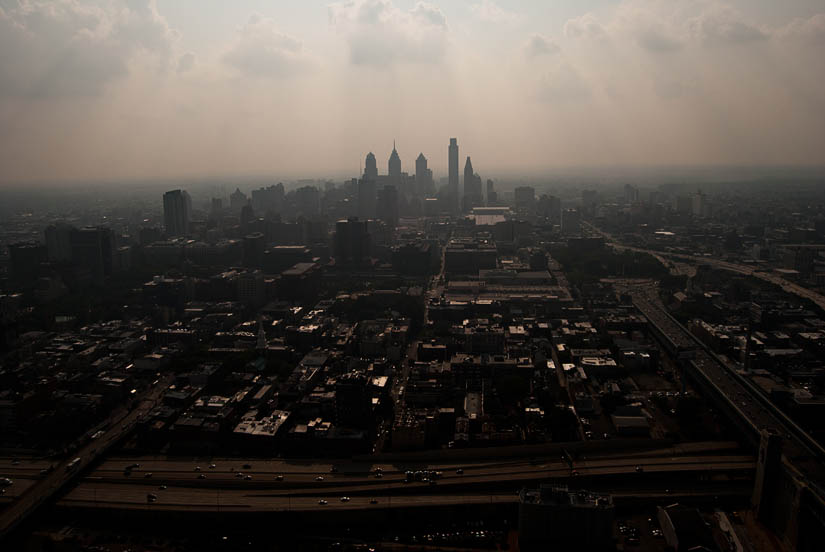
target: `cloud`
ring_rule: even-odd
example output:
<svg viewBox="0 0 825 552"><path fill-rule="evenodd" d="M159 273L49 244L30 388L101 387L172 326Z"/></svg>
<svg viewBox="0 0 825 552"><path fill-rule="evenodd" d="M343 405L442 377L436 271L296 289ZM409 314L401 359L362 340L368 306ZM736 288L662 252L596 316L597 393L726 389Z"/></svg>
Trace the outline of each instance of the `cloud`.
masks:
<svg viewBox="0 0 825 552"><path fill-rule="evenodd" d="M447 44L447 23L444 14L434 5L423 2L417 2L412 9L405 11L395 7L391 0L350 0L329 5L329 22L344 36L348 46L351 64L385 68L396 63L437 63L444 57Z"/></svg>
<svg viewBox="0 0 825 552"><path fill-rule="evenodd" d="M723 5L716 5L706 10L701 14L687 22L687 27L691 36L702 43L711 45L730 44L741 44L769 39L770 33L748 22L733 8Z"/></svg>
<svg viewBox="0 0 825 552"><path fill-rule="evenodd" d="M586 100L591 97L591 90L587 83L576 69L567 63L563 63L544 74L540 80L538 87L538 98L543 101L551 103L568 103Z"/></svg>
<svg viewBox="0 0 825 552"><path fill-rule="evenodd" d="M524 47L525 55L529 58L533 58L546 55L555 54L560 52L560 47L551 39L537 33L532 35L531 35Z"/></svg>
<svg viewBox="0 0 825 552"><path fill-rule="evenodd" d="M596 19L594 15L590 13L583 14L585 15L570 19L564 24L564 33L567 38L576 38L599 39L608 37L605 29Z"/></svg>
<svg viewBox="0 0 825 552"><path fill-rule="evenodd" d="M180 56L178 60L177 69L177 73L180 74L187 72L193 68L195 63L195 56L192 52L187 52Z"/></svg>
<svg viewBox="0 0 825 552"><path fill-rule="evenodd" d="M568 35L575 37L604 38L608 36L618 39L626 43L634 43L644 50L655 54L675 52L682 49L685 36L683 21L680 22L676 12L682 7L687 6L689 2L678 5L647 0L627 0L619 5L613 13L612 17L602 24L589 14L568 22Z"/></svg>
<svg viewBox="0 0 825 552"><path fill-rule="evenodd" d="M158 13L153 0L132 0L123 4L65 0L33 0L26 2L19 2L4 10L0 8L0 94L40 97L97 95L109 83L128 74L131 62L138 53L150 53L159 63L159 67L166 68L177 34Z"/></svg>
<svg viewBox="0 0 825 552"><path fill-rule="evenodd" d="M699 91L697 83L676 77L665 80L655 80L653 84L654 90L657 96L664 100L674 100L694 95Z"/></svg>
<svg viewBox="0 0 825 552"><path fill-rule="evenodd" d="M641 29L636 32L636 39L639 46L648 51L656 53L667 53L677 51L682 48L682 43L678 40L669 36L654 28Z"/></svg>
<svg viewBox="0 0 825 552"><path fill-rule="evenodd" d="M473 5L471 9L475 16L485 21L496 23L514 23L520 19L520 15L516 13L504 9L499 6L492 0L482 0L481 3Z"/></svg>
<svg viewBox="0 0 825 552"><path fill-rule="evenodd" d="M751 43L770 39L774 30L754 24L728 4L714 0L687 0L683 2L665 2L650 0L625 0L602 22L590 12L567 21L564 27L565 37L579 39L629 39L648 52L659 54L679 51L691 43L709 46L733 45ZM788 28L788 33L809 33L815 36L824 23L813 18L809 20L799 20L794 29Z"/></svg>
<svg viewBox="0 0 825 552"><path fill-rule="evenodd" d="M825 43L825 13L820 13L806 19L800 18L796 19L777 31L777 36L784 39L800 40L816 44Z"/></svg>
<svg viewBox="0 0 825 552"><path fill-rule="evenodd" d="M291 76L303 72L313 66L314 60L304 48L301 40L280 32L274 20L256 15L252 15L246 24L239 29L235 40L222 57L223 62L245 76L260 78L278 78Z"/></svg>

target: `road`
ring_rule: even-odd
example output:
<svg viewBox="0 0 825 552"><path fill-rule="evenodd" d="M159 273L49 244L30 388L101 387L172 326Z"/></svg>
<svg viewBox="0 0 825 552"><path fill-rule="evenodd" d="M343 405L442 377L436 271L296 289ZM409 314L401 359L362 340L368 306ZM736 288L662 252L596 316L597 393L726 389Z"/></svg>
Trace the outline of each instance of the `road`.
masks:
<svg viewBox="0 0 825 552"><path fill-rule="evenodd" d="M651 292L650 286L640 285L634 288L631 284L628 288L637 309L678 349L695 351L695 357L691 362L696 371L724 398L732 409L756 431L767 429L773 430L783 437L783 456L823 501L825 499L825 448L776 407L745 377L738 374L708 350L706 346L673 318L660 303L656 294ZM825 310L825 297L772 274L757 271L750 267L712 258L666 253L622 245L610 235L587 223L591 230L605 238L615 248L636 251L654 255L661 261L663 257L676 258L697 263L709 264L721 269L756 277L780 286L786 291L810 300Z"/></svg>
<svg viewBox="0 0 825 552"><path fill-rule="evenodd" d="M245 512L299 511L316 512L331 510L358 510L421 507L434 507L454 505L480 505L518 502L518 496L513 492L474 493L384 496L354 496L344 503L339 496L329 496L322 498L315 496L273 496L257 493L246 493L242 495L227 491L199 493L188 490L182 494L170 488L164 491L155 491L158 500L148 503L145 492L135 488L114 492L84 487L82 492L74 493L58 503L59 507L84 508L103 508L119 510L174 511L201 512ZM644 498L675 501L682 497L741 495L743 491L731 485L728 481L707 484L700 488L671 491L664 489L626 491L620 490L609 493L615 498Z"/></svg>
<svg viewBox="0 0 825 552"><path fill-rule="evenodd" d="M62 462L55 464L53 470L31 485L0 513L0 542L19 524L81 472L98 459L110 446L118 441L131 430L141 416L153 408L160 395L168 384L169 379L164 379L135 400L136 406L131 409L122 408L115 411L109 419L108 428L103 435L91 441ZM80 458L79 462L73 469L69 469L69 463L75 458Z"/></svg>
<svg viewBox="0 0 825 552"><path fill-rule="evenodd" d="M616 249L633 251L650 254L659 260L666 266L669 264L664 259L677 259L695 264L706 264L720 269L754 277L781 287L786 292L811 301L821 309L825 311L825 296L815 291L799 285L772 273L758 270L750 266L734 263L710 257L681 254L634 247L622 244L611 235L601 230L589 223L583 223L596 233L604 237L608 244Z"/></svg>
<svg viewBox="0 0 825 552"><path fill-rule="evenodd" d="M719 395L725 398L731 408L756 431L763 429L771 429L783 437L783 454L793 467L798 470L812 488L818 489L819 493L825 495L825 491L821 486L825 478L825 455L821 446L774 406L746 379L733 371L705 348L703 344L672 318L660 305L656 304L645 294L632 294L634 303L647 319L681 349L695 349L695 356L691 362L696 371L714 388Z"/></svg>
<svg viewBox="0 0 825 552"><path fill-rule="evenodd" d="M543 481L614 476L649 479L661 474L710 473L726 474L735 473L752 474L755 467L754 456L726 450L716 450L712 444L705 454L672 454L681 450L668 448L650 452L648 457L639 452L627 455L589 458L574 461L572 468L561 458L470 463L462 468L463 474L456 473L456 464L425 466L443 473L435 485L422 482L405 483L403 470L391 465L383 466L385 475L380 480L371 475L376 465L338 465L337 473L329 473L328 464L300 464L277 461L253 461L244 473L252 476L251 480L234 477L237 460L215 461L215 468L201 465L201 472L194 472L191 461L147 459L128 477L123 475L124 463L134 459L114 459L101 465L80 484L59 501L58 505L92 507L259 511L307 509L340 509L398 507L422 505L468 504L515 499L514 493L500 494L502 487L516 489ZM151 493L158 498L150 504L147 496ZM197 479L203 470L207 471L205 479ZM314 480L323 472L324 482ZM276 475L283 475L283 481L276 481ZM151 469L151 478L142 477ZM343 503L340 497L351 497ZM675 479L668 478L669 486Z"/></svg>

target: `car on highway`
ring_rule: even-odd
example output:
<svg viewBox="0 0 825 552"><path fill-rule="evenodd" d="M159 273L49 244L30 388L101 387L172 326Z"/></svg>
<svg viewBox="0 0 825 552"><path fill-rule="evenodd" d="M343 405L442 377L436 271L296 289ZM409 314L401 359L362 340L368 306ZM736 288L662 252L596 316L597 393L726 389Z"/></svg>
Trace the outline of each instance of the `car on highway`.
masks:
<svg viewBox="0 0 825 552"><path fill-rule="evenodd" d="M284 480L284 476L280 474L275 476L275 480L280 482Z"/></svg>
<svg viewBox="0 0 825 552"><path fill-rule="evenodd" d="M206 475L202 473L201 473L199 474L198 474L197 478L201 480L206 479Z"/></svg>
<svg viewBox="0 0 825 552"><path fill-rule="evenodd" d="M455 471L456 474L459 475L463 475L464 473L464 472L463 468L457 468Z"/></svg>
<svg viewBox="0 0 825 552"><path fill-rule="evenodd" d="M7 487L13 485L14 481L7 477L5 477L0 479L0 486L5 487Z"/></svg>
<svg viewBox="0 0 825 552"><path fill-rule="evenodd" d="M341 502L344 503L348 502L350 501L350 497L346 496L342 496L340 499Z"/></svg>
<svg viewBox="0 0 825 552"><path fill-rule="evenodd" d="M152 503L156 501L158 497L154 494L152 493L148 493L147 496L147 502Z"/></svg>
<svg viewBox="0 0 825 552"><path fill-rule="evenodd" d="M622 521L617 522L617 528L622 535L627 535L629 531L629 526Z"/></svg>
<svg viewBox="0 0 825 552"><path fill-rule="evenodd" d="M161 485L157 488L159 488L159 490L166 490L167 488L167 486L165 485Z"/></svg>
<svg viewBox="0 0 825 552"><path fill-rule="evenodd" d="M252 475L245 475L244 480L250 481L251 479L252 481Z"/></svg>
<svg viewBox="0 0 825 552"><path fill-rule="evenodd" d="M641 472L643 471L643 467L641 465L638 465L634 467L636 472Z"/></svg>
<svg viewBox="0 0 825 552"><path fill-rule="evenodd" d="M322 482L324 481L324 477L319 475L315 479L316 482Z"/></svg>
<svg viewBox="0 0 825 552"><path fill-rule="evenodd" d="M216 468L216 464L213 463L209 465L209 469L214 469Z"/></svg>
<svg viewBox="0 0 825 552"><path fill-rule="evenodd" d="M328 503L327 501L323 499L319 499L318 504L321 505L327 505Z"/></svg>
<svg viewBox="0 0 825 552"><path fill-rule="evenodd" d="M375 498L371 498L369 502L369 503L375 505L373 504L378 504L378 500Z"/></svg>
<svg viewBox="0 0 825 552"><path fill-rule="evenodd" d="M153 472L147 472L144 474L144 478L151 478L153 474L151 473Z"/></svg>
<svg viewBox="0 0 825 552"><path fill-rule="evenodd" d="M199 472L201 471L201 467L199 466L195 466L194 469L195 472Z"/></svg>

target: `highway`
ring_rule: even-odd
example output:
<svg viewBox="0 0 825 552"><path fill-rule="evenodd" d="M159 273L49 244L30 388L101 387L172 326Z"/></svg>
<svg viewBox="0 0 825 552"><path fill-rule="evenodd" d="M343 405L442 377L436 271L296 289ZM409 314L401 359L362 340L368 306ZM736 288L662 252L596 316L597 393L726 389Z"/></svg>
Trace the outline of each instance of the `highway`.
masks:
<svg viewBox="0 0 825 552"><path fill-rule="evenodd" d="M657 296L649 286L627 286L636 307L677 348L696 351L692 364L696 369L756 431L763 429L772 429L784 438L783 453L803 475L807 481L825 495L822 483L825 479L825 449L777 408L749 381L732 370L709 350L706 346L673 318L660 303ZM661 261L663 257L672 257L697 263L709 264L718 268L760 278L780 286L787 291L809 299L825 310L825 299L822 295L771 274L757 271L750 267L712 258L668 253L622 245L611 236L589 223L584 223L594 232L607 239L612 247L651 254Z"/></svg>
<svg viewBox="0 0 825 552"><path fill-rule="evenodd" d="M141 416L153 408L170 379L164 379L135 400L137 405L130 410L123 408L116 410L109 419L108 428L103 435L91 441L64 460L54 464L54 469L26 487L25 491L16 495L11 503L0 512L0 541L4 538L18 525L80 473L107 451L109 447L118 441L132 429ZM81 459L70 469L70 462L76 458Z"/></svg>
<svg viewBox="0 0 825 552"><path fill-rule="evenodd" d="M410 466L409 469L440 471L441 475L435 484L424 482L405 482L404 468L390 465L339 463L299 463L274 460L250 460L242 478L236 476L243 460L214 460L214 469L207 463L197 464L202 470L197 472L192 461L158 459L112 459L102 464L57 503L61 506L214 510L218 509L261 510L335 508L398 507L420 504L467 504L490 501L490 496L515 497L511 494L498 494L504 489L516 489L541 482L612 477L650 478L667 474L741 474L750 478L755 466L754 457L731 449L729 442L720 447L710 442L703 454L701 445L692 454L673 448L617 455L608 455L574 460L572 467L560 458L479 462L460 465L454 463ZM124 466L139 463L131 475L124 475ZM383 478L374 477L376 468L382 468ZM147 497L150 493L158 497L150 503ZM350 497L349 501L341 502L341 497Z"/></svg>
<svg viewBox="0 0 825 552"><path fill-rule="evenodd" d="M824 494L821 486L825 478L825 452L821 446L774 406L744 378L732 370L711 353L706 347L645 293L632 293L634 303L646 318L673 342L681 348L695 349L695 355L691 362L696 371L715 389L718 394L726 399L731 408L757 432L763 429L772 429L783 437L783 454L793 467L797 469L809 484Z"/></svg>
<svg viewBox="0 0 825 552"><path fill-rule="evenodd" d="M480 505L518 502L518 497L515 492L504 493L500 492L485 493L384 495L366 496L352 496L344 503L339 496L274 496L253 492L241 494L230 491L199 493L188 491L182 493L170 488L164 491L156 491L157 500L151 503L147 502L146 493L134 488L120 490L117 494L89 487L84 487L58 503L58 507L127 510L206 512L249 512L298 511L355 510L463 505ZM644 498L677 501L682 497L693 496L701 497L731 495L742 495L742 490L725 481L706 485L701 488L676 490L641 490L630 492L619 490L610 493L615 499L628 498Z"/></svg>
<svg viewBox="0 0 825 552"><path fill-rule="evenodd" d="M677 259L695 264L706 264L720 269L754 277L781 287L786 292L811 301L821 309L825 311L825 296L815 291L792 282L772 273L758 270L751 266L733 263L712 257L699 256L660 251L635 247L621 244L611 235L601 230L589 223L583 222L586 226L599 235L605 238L609 245L616 249L633 251L652 255L665 265L664 258Z"/></svg>

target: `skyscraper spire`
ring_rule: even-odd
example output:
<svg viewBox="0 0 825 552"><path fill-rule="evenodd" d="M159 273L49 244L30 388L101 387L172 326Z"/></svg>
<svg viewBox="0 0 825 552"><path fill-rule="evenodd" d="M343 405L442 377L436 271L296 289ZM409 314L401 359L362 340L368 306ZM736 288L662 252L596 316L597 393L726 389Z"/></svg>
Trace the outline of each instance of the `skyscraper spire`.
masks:
<svg viewBox="0 0 825 552"><path fill-rule="evenodd" d="M394 146L390 157L388 163L388 173L391 178L395 178L397 179L401 177L401 161L397 151L395 147L395 139L394 142Z"/></svg>

